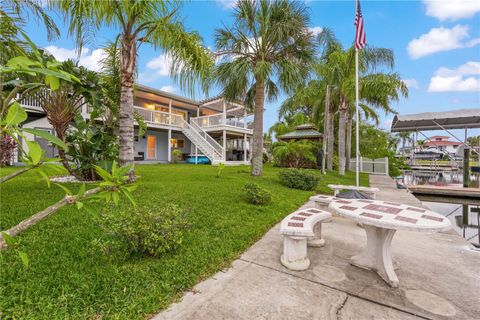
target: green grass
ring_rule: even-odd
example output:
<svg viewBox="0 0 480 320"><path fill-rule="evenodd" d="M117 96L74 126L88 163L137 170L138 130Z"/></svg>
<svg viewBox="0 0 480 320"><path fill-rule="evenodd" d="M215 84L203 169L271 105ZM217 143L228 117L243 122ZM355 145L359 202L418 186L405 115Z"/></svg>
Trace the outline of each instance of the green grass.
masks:
<svg viewBox="0 0 480 320"><path fill-rule="evenodd" d="M255 178L250 176L248 167L226 167L219 179L215 177L218 168L209 166L181 165L146 165L135 167L141 177L135 196L137 202L143 205L174 202L190 210L189 221L192 227L180 249L161 258L135 258L123 259L102 254L94 250L91 242L100 236L100 231L93 216L84 211L79 211L72 207L64 208L19 236L19 247L30 256L30 267L26 270L12 251L6 251L1 253L0 317L22 319L83 319L87 318L124 319L144 318L166 307L198 282L227 266L283 217L300 206L314 193L284 188L278 181L277 174L279 169L266 166L263 177ZM0 200L1 208L0 229L5 230L62 198L62 190L54 185L48 190L35 172L30 172L1 185ZM273 194L272 204L264 206L256 206L245 203L242 196L243 184L253 180ZM340 177L333 172L322 178L317 191L328 193L327 183L354 184L354 173L348 173L346 177ZM10 173L14 169L8 168L1 171L2 176ZM362 174L362 184L367 186L367 176Z"/></svg>

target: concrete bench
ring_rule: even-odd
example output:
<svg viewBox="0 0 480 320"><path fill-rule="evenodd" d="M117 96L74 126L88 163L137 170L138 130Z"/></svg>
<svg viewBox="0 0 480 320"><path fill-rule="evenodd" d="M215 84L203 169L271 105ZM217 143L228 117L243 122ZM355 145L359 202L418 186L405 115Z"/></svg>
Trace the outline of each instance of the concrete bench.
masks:
<svg viewBox="0 0 480 320"><path fill-rule="evenodd" d="M325 242L321 235L321 223L329 219L333 216L328 212L314 208L308 208L295 211L282 220L280 229L280 233L284 235L284 249L281 258L282 265L289 269L299 271L308 269L310 262L307 256L307 245L316 247L323 246Z"/></svg>
<svg viewBox="0 0 480 320"><path fill-rule="evenodd" d="M328 211L328 207L331 202L336 197L319 194L316 195L311 197L310 196L310 201L314 201L318 207L322 210Z"/></svg>
<svg viewBox="0 0 480 320"><path fill-rule="evenodd" d="M342 190L354 190L362 192L370 196L374 199L376 198L376 194L379 190L378 188L368 187L359 187L355 186L339 185L329 184L328 187L334 191L334 196L338 196L336 195Z"/></svg>

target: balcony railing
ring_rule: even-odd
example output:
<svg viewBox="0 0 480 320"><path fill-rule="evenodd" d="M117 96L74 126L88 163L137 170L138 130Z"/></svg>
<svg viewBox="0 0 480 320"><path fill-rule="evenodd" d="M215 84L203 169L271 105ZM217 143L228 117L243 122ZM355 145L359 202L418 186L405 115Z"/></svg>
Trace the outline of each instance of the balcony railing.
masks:
<svg viewBox="0 0 480 320"><path fill-rule="evenodd" d="M202 128L209 128L219 126L230 126L234 127L247 129L249 126L245 118L224 118L222 114L216 114L218 115L204 116L191 118L191 122Z"/></svg>
<svg viewBox="0 0 480 320"><path fill-rule="evenodd" d="M183 119L182 116L175 114L171 114L171 113L148 109L141 107L134 106L134 112L138 114L144 118L147 123L159 124L160 125L172 126L181 127Z"/></svg>

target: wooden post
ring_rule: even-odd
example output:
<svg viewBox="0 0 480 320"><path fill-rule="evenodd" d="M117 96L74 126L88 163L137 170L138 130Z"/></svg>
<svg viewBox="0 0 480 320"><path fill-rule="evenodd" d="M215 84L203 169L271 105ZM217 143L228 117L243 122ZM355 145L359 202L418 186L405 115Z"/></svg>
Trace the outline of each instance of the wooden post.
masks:
<svg viewBox="0 0 480 320"><path fill-rule="evenodd" d="M468 188L470 184L470 169L469 165L470 155L470 148L465 145L464 146L464 150L463 169L463 187Z"/></svg>

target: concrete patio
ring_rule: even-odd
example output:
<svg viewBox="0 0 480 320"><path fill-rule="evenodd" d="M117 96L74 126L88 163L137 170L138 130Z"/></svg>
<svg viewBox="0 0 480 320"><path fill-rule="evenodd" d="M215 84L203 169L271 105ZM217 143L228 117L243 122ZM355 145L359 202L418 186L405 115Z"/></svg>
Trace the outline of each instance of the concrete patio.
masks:
<svg viewBox="0 0 480 320"><path fill-rule="evenodd" d="M400 282L399 288L391 288L374 272L358 268L349 264L350 257L360 252L366 241L364 230L353 222L336 216L331 223L324 224L323 231L327 245L321 248L309 248L310 268L302 272L291 271L283 267L279 262L283 241L277 225L233 263L230 269L220 272L199 284L192 291L185 294L182 300L154 317L154 319L372 319L480 319L480 252L471 250L469 244L454 232L427 234L398 230L393 240L392 249L397 268L396 272ZM370 176L370 186L379 188L377 199L421 206L421 202L404 190L396 190L393 180L384 176ZM314 203L308 202L303 207L315 207Z"/></svg>

